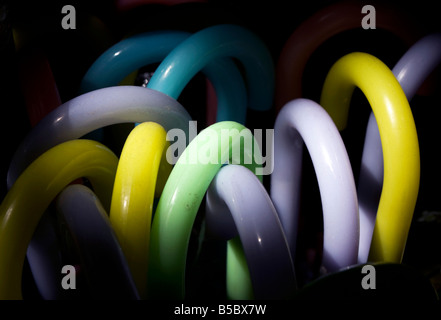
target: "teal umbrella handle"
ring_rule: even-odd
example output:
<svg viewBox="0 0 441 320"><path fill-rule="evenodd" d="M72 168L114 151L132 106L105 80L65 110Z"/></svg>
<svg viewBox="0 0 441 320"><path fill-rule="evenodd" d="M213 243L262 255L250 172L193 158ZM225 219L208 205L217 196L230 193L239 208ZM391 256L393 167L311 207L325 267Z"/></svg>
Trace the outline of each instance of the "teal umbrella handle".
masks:
<svg viewBox="0 0 441 320"><path fill-rule="evenodd" d="M271 108L273 101L275 75L273 61L268 49L263 41L250 31L242 27L233 25L216 25L202 30L192 35L177 46L162 62L148 84L149 88L160 91L172 97L176 98L185 87L191 78L209 63L220 58L229 57L238 59L243 65L248 90L249 107L256 110L267 110Z"/></svg>

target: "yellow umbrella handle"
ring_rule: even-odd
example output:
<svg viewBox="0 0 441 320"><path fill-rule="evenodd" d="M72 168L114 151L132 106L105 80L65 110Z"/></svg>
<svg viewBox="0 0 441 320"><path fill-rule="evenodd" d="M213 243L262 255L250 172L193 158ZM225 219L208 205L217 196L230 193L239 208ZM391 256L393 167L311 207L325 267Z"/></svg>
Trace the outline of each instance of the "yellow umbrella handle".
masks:
<svg viewBox="0 0 441 320"><path fill-rule="evenodd" d="M110 207L111 196L118 160L114 153L100 143L88 140L72 140L58 145L47 151L38 158L20 175L7 194L0 207L0 299L22 299L21 288L22 271L28 245L41 217L49 205L62 190L72 181L81 177L85 177L89 179L97 195L107 212Z"/></svg>
<svg viewBox="0 0 441 320"><path fill-rule="evenodd" d="M362 12L363 5L355 1L335 1L337 2L324 7L313 14L296 28L286 41L283 47L279 58L277 62L276 75L276 83L275 106L278 113L283 106L290 101L297 98L305 97L302 93L302 84L303 74L307 64L311 57L326 41L331 39L337 35L343 34L347 31L361 29L361 22L365 16ZM379 3L375 3L376 15L376 25L377 29L384 30L402 41L406 46L410 46L421 37L423 33L417 21L410 15L396 7Z"/></svg>
<svg viewBox="0 0 441 320"><path fill-rule="evenodd" d="M166 161L166 153L169 143L166 139L166 130L158 124L153 122L144 122L134 128L129 135L124 145L119 161L115 179L110 212L110 220L126 258L141 299L145 295L147 280L147 274L151 221L155 192L159 195L173 167Z"/></svg>
<svg viewBox="0 0 441 320"><path fill-rule="evenodd" d="M418 194L420 174L420 160L418 140L414 119L407 99L399 83L389 68L374 56L364 53L355 52L347 55L338 60L332 67L328 74L322 91L321 104L329 113L340 131L346 126L351 97L356 86L363 92L370 104L378 124L382 144L384 167L384 182L373 233L369 257L369 261L401 262Z"/></svg>

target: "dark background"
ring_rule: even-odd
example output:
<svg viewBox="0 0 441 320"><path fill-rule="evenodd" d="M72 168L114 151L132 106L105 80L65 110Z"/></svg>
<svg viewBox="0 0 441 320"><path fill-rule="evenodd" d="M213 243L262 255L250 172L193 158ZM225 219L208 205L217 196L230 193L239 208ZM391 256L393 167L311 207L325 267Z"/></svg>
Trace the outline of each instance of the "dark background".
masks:
<svg viewBox="0 0 441 320"><path fill-rule="evenodd" d="M1 1L0 86L2 100L0 105L3 122L0 127L3 144L0 177L2 199L6 193L6 172L13 152L30 128L24 105L24 92L17 74L17 58L20 53L12 38L12 28L20 28L29 33L26 48L41 47L47 55L63 102L76 96L81 79L89 67L104 50L130 33L162 29L176 29L194 32L211 25L223 23L234 23L248 28L260 36L267 45L276 64L281 51L290 34L305 20L320 9L337 1L278 1L257 2L220 0L169 6L154 4L125 12L117 12L112 1ZM441 137L439 125L441 103L439 78L437 69L431 79L431 89L428 95L417 95L411 103L420 140L421 156L421 181L419 197L405 255L403 262L416 267L430 277L438 275L441 262L440 223L417 222L424 211L441 211L441 171L438 153ZM383 30L366 30L360 29L345 32L326 41L310 58L303 77L303 95L318 102L323 81L332 64L340 57L352 51L363 51L371 53L384 61L391 69L408 47L393 35ZM321 220L321 205L313 168L307 153L305 153L304 184L302 210L305 231L301 243L305 250L316 246L320 242ZM355 90L352 103L364 106L351 109L349 125L342 134L346 144L357 180L365 129L370 108L362 94ZM441 23L435 1L387 1L392 5L411 16L423 34L440 31ZM203 81L197 76L179 98L183 105L191 105L190 114L202 124L205 116L200 90ZM249 111L247 123L248 128L273 128L276 113L272 110L267 112ZM64 30L61 26L62 15L61 8L67 4L74 5L77 15L76 30ZM90 16L98 17L106 28L106 33L93 33L97 26L90 23ZM359 1L361 9L364 4L376 5L375 1ZM265 185L270 186L266 176Z"/></svg>

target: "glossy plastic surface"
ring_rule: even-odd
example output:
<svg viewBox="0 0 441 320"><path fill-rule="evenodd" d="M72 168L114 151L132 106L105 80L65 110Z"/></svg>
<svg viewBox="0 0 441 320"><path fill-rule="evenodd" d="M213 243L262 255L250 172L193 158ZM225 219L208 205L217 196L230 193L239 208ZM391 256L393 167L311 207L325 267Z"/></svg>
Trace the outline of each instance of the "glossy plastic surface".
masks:
<svg viewBox="0 0 441 320"><path fill-rule="evenodd" d="M330 5L313 14L298 27L291 35L285 43L278 61L277 67L276 88L276 108L278 112L283 106L283 105L293 99L303 97L302 92L302 78L303 72L311 55L327 40L338 34L351 29L361 28L361 22L364 16L361 9L364 6L354 1L341 1ZM375 3L376 28L386 30L397 36L410 46L414 42L418 39L418 27L414 21L408 16L399 11L399 8L390 7L385 4Z"/></svg>
<svg viewBox="0 0 441 320"><path fill-rule="evenodd" d="M45 151L58 144L65 141L79 138L92 131L111 124L150 121L159 123L167 131L174 128L179 128L188 134L191 118L187 111L175 100L157 91L135 86L119 86L96 90L77 97L63 104L48 115L33 128L18 147L13 157L8 171L7 182L9 188L25 168L35 159Z"/></svg>
<svg viewBox="0 0 441 320"><path fill-rule="evenodd" d="M185 294L185 272L187 251L191 232L195 218L202 200L212 180L222 165L228 162L238 164L242 164L254 172L261 160L260 151L255 151L258 146L251 132L242 125L234 122L224 121L212 125L200 132L184 151L174 167L167 181L159 201L152 224L149 266L149 281L148 290L153 296L166 298L183 298ZM240 146L240 136L248 136L250 143ZM234 150L240 151L244 159L249 159L248 163L237 158ZM253 155L253 144L255 149Z"/></svg>
<svg viewBox="0 0 441 320"><path fill-rule="evenodd" d="M216 25L202 30L194 34L177 46L162 62L148 84L149 88L157 90L174 97L180 93L194 75L209 63L221 58L229 57L238 59L242 64L244 68L246 82L248 86L248 107L257 110L267 110L272 106L274 91L274 68L272 58L264 42L253 33L242 27L234 25Z"/></svg>
<svg viewBox="0 0 441 320"><path fill-rule="evenodd" d="M152 31L130 37L119 42L104 52L89 69L82 80L80 90L83 93L98 89L117 85L130 73L144 66L161 62L175 47L192 35L182 31ZM218 121L229 120L244 123L246 116L247 95L243 78L236 65L229 58L212 60L201 70L207 77L214 87L217 99ZM177 100L185 86L185 84L175 91L167 91L166 93ZM178 57L177 64L182 59ZM199 55L204 55L203 51Z"/></svg>
<svg viewBox="0 0 441 320"><path fill-rule="evenodd" d="M248 264L255 299L284 299L290 297L296 289L296 281L293 263L289 249L280 220L269 196L264 187L252 171L242 166L234 165L227 165L220 169L213 180L207 193L207 229L215 229L226 235L228 240L234 238L237 234L229 234L232 230L237 232L240 238ZM235 292L228 292L228 296L234 296ZM228 272L235 272L229 268ZM234 221L232 226L230 220Z"/></svg>
<svg viewBox="0 0 441 320"><path fill-rule="evenodd" d="M406 97L399 83L390 69L378 59L371 55L364 53L351 53L338 60L330 70L323 86L321 104L329 113L340 130L344 129L347 121L351 95L356 86L363 92L370 104L378 124L384 156L384 182L377 214L368 261L381 262L401 262L415 206L419 188L420 170L420 160L418 138L412 113Z"/></svg>
<svg viewBox="0 0 441 320"><path fill-rule="evenodd" d="M118 159L111 151L101 144L88 140L73 140L58 145L44 153L33 162L19 177L8 192L0 207L0 283L0 299L21 299L21 288L22 270L27 248L36 227L43 213L59 192L72 181L81 177L87 177L91 182L98 197L106 210L109 210L113 183L115 176Z"/></svg>
<svg viewBox="0 0 441 320"><path fill-rule="evenodd" d="M345 146L338 130L327 112L319 104L307 99L296 99L284 106L277 117L275 125L274 154L274 170L271 176L271 197L281 221L291 250L291 255L295 258L298 228L303 147L306 146L312 160L318 181L323 211L323 225L324 231L322 264L326 271L331 272L356 263L358 254L359 232L358 202L352 169Z"/></svg>
<svg viewBox="0 0 441 320"><path fill-rule="evenodd" d="M92 299L116 299L125 300L140 299L127 263L109 219L108 213L104 209L100 201L90 189L84 185L74 184L65 188L57 198L56 203L57 212L64 226L72 239L76 250L80 258L81 269L86 279L88 296Z"/></svg>
<svg viewBox="0 0 441 320"><path fill-rule="evenodd" d="M155 191L159 196L172 167L166 160L166 151L169 144L166 140L166 131L159 125L152 122L145 122L135 127L129 135L124 145L119 161L115 179L110 212L110 220L126 257L140 296L144 298L146 289L151 223ZM159 187L156 191L158 175L160 176Z"/></svg>
<svg viewBox="0 0 441 320"><path fill-rule="evenodd" d="M362 162L358 187L359 192L360 217L361 221L360 238L359 263L366 263L368 257L377 210L383 183L384 166L383 165L383 153L380 135L375 115L371 112L367 127L362 158ZM393 73L399 82L408 100L411 101L417 91L422 85L424 81L441 61L441 34L432 34L423 38L413 45L402 57L397 63L392 70Z"/></svg>

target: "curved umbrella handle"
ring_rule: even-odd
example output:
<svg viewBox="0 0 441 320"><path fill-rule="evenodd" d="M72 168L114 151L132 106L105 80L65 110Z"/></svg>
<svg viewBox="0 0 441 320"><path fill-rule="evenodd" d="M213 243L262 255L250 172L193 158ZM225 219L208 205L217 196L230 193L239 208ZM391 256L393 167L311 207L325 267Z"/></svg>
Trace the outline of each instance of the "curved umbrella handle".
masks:
<svg viewBox="0 0 441 320"><path fill-rule="evenodd" d="M228 241L239 234L250 273L253 291L255 299L285 299L293 296L296 289L296 281L293 262L283 229L276 211L266 190L255 174L245 167L236 165L229 165L220 169L213 180L207 193L207 203L206 218L207 230L217 230L217 233L226 235ZM243 288L238 289L234 276L237 272L231 268L227 268L227 291L229 298L238 299L249 298L238 296L237 291L242 292Z"/></svg>
<svg viewBox="0 0 441 320"><path fill-rule="evenodd" d="M151 122L144 122L133 129L127 138L120 156L114 184L110 212L110 221L126 258L141 298L145 297L148 264L151 221L155 192L159 196L172 168L171 164L166 161L166 152L169 144L166 140L166 132L159 124Z"/></svg>
<svg viewBox="0 0 441 320"><path fill-rule="evenodd" d="M152 225L150 244L149 273L148 290L149 294L155 297L183 298L185 294L185 271L187 251L192 227L201 202L212 180L223 164L230 162L243 165L255 172L262 162L259 147L251 132L242 125L232 121L226 121L213 124L200 132L185 149L175 165L167 181L157 206ZM241 143L243 137L247 142ZM197 183L194 181L197 176Z"/></svg>
<svg viewBox="0 0 441 320"><path fill-rule="evenodd" d="M106 87L116 86L130 73L146 65L163 61L171 51L186 39L190 37L191 33L180 31L153 31L136 35L121 41L105 51L91 66L83 78L80 87L80 92L83 93ZM236 65L230 59L222 58L209 63L201 70L209 79L215 90L218 103L218 121L227 120L237 121L241 123L245 123L246 113L246 90L243 78ZM177 100L182 90L169 95Z"/></svg>
<svg viewBox="0 0 441 320"><path fill-rule="evenodd" d="M378 205L383 184L383 176L384 172L383 161L383 154L380 135L377 123L374 114L371 112L368 122L363 150L358 187L361 224L360 235L359 263L365 263L367 262ZM441 61L441 34L432 34L423 38L414 44L402 57L397 63L392 70L393 73L399 82L408 100L410 101L429 75Z"/></svg>
<svg viewBox="0 0 441 320"><path fill-rule="evenodd" d="M151 121L159 123L166 130L178 128L187 133L191 124L191 118L187 111L175 100L157 91L135 86L119 86L96 90L82 95L64 103L41 120L29 133L18 147L11 161L7 177L8 188L12 185L24 169L35 159L44 152L54 146L65 141L79 138L92 131L105 126L118 123Z"/></svg>
<svg viewBox="0 0 441 320"><path fill-rule="evenodd" d="M355 87L359 87L369 101L378 124L384 157L384 182L373 233L369 257L370 261L401 262L402 257L415 206L419 188L420 168L420 160L418 140L414 119L407 99L399 83L389 68L378 59L369 54L356 52L344 56L335 63L329 72L325 81L322 92L321 104L329 113L340 130L346 126L351 96Z"/></svg>
<svg viewBox="0 0 441 320"><path fill-rule="evenodd" d="M363 16L360 3L352 1L342 1L326 7L314 14L301 24L291 35L285 43L279 58L276 68L276 91L275 102L277 113L283 106L283 105L293 99L302 97L302 75L308 60L312 54L320 45L333 36L347 30L361 28L361 23ZM418 35L416 31L418 27L409 17L401 13L395 8L376 4L376 24L377 28L383 29L391 32L396 35L409 45L409 46L418 39Z"/></svg>
<svg viewBox="0 0 441 320"><path fill-rule="evenodd" d="M249 107L256 110L268 110L272 106L274 90L274 71L273 60L265 43L254 34L243 27L232 25L216 25L202 30L194 34L180 44L164 59L151 79L147 86L176 98L192 77L210 62L225 57L237 58L244 66L245 76L249 91Z"/></svg>
<svg viewBox="0 0 441 320"><path fill-rule="evenodd" d="M81 258L80 265L82 270L86 277L88 286L87 290L91 298L106 299L118 299L127 300L140 299L125 257L111 224L107 213L93 191L84 185L74 184L65 188L57 198L56 203L57 215L62 222L62 226L73 240L73 250L78 253Z"/></svg>
<svg viewBox="0 0 441 320"><path fill-rule="evenodd" d="M324 230L322 266L329 272L357 263L359 236L358 202L352 168L342 139L338 130L326 111L319 104L307 99L296 99L284 106L276 119L274 136L274 170L271 176L271 197L281 221L291 250L291 256L295 257L298 224L303 147L305 143L312 160L318 181L323 210L323 226Z"/></svg>
<svg viewBox="0 0 441 320"><path fill-rule="evenodd" d="M107 211L110 207L111 195L118 161L117 157L111 151L101 144L88 140L73 140L58 145L45 152L27 167L12 186L3 200L0 207L0 283L0 299L21 299L21 284L23 264L26 254L26 250L39 221L43 213L62 189L75 179L86 176L91 182L98 197Z"/></svg>

